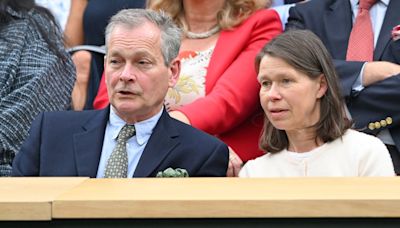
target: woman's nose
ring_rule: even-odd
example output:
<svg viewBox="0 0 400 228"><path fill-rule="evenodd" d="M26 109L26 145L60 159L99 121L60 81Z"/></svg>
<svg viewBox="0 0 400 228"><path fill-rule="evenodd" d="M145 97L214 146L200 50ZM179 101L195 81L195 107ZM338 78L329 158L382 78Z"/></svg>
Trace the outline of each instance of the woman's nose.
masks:
<svg viewBox="0 0 400 228"><path fill-rule="evenodd" d="M268 96L271 101L272 99L272 101L281 99L281 96L279 88L276 84L272 84L268 92Z"/></svg>

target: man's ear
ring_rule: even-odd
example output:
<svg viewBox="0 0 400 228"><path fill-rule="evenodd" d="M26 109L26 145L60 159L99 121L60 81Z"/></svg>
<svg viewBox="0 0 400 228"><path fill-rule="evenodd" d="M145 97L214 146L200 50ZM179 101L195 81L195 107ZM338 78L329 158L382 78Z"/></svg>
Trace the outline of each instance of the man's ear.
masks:
<svg viewBox="0 0 400 228"><path fill-rule="evenodd" d="M177 82L179 78L181 67L181 63L179 59L177 58L176 58L170 63L169 68L169 74L170 72L169 79L169 87L171 87L172 88Z"/></svg>
<svg viewBox="0 0 400 228"><path fill-rule="evenodd" d="M327 82L326 78L324 74L321 74L318 79L319 84L319 88L317 94L317 98L320 98L324 96L328 88Z"/></svg>

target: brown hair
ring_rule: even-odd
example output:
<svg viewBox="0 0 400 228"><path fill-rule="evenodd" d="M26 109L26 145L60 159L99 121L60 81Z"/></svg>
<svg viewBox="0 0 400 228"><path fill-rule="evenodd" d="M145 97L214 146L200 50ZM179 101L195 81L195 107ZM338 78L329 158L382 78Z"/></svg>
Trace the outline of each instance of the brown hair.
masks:
<svg viewBox="0 0 400 228"><path fill-rule="evenodd" d="M315 79L323 74L326 79L328 89L325 94L321 99L320 120L313 126L316 130L316 138L321 139L324 143L332 141L342 136L346 130L350 127L350 123L346 118L344 107L344 103L340 94L338 78L330 55L320 39L316 35L309 31L305 30L291 30L280 35L266 44L257 56L255 62L256 70L258 74L261 59L266 55L282 59L297 70L305 74L311 79ZM273 126L265 115L263 131L260 141L260 148L265 151L274 153L288 148L289 142L285 131L277 129Z"/></svg>
<svg viewBox="0 0 400 228"><path fill-rule="evenodd" d="M225 4L223 8L218 14L218 22L219 26L223 29L230 29L238 25L250 16L256 10L264 8L268 8L271 4L271 0L226 0ZM147 0L147 8L155 10L162 10L170 14L173 19L178 26L187 30L188 29L184 17L183 5L182 0Z"/></svg>

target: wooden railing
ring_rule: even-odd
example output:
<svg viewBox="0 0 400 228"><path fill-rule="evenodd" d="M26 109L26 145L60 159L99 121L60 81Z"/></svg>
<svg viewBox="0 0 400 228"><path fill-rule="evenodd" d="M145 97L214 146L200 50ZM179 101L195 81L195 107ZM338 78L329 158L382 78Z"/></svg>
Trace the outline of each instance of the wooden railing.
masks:
<svg viewBox="0 0 400 228"><path fill-rule="evenodd" d="M42 220L75 219L140 218L400 218L400 178L396 177L389 178L258 178L252 179L230 178L155 178L133 179L100 179L78 178L0 178L0 220Z"/></svg>

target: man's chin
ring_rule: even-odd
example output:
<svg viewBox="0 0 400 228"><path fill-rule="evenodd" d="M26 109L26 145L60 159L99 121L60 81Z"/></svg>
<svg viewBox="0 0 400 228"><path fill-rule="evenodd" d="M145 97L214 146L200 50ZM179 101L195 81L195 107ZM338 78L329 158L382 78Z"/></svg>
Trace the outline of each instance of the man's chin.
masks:
<svg viewBox="0 0 400 228"><path fill-rule="evenodd" d="M120 102L115 102L112 104L115 110L116 110L121 113L124 112L124 113L128 112L134 112L138 110L139 108L138 104L135 103L137 102L127 101L118 101Z"/></svg>

